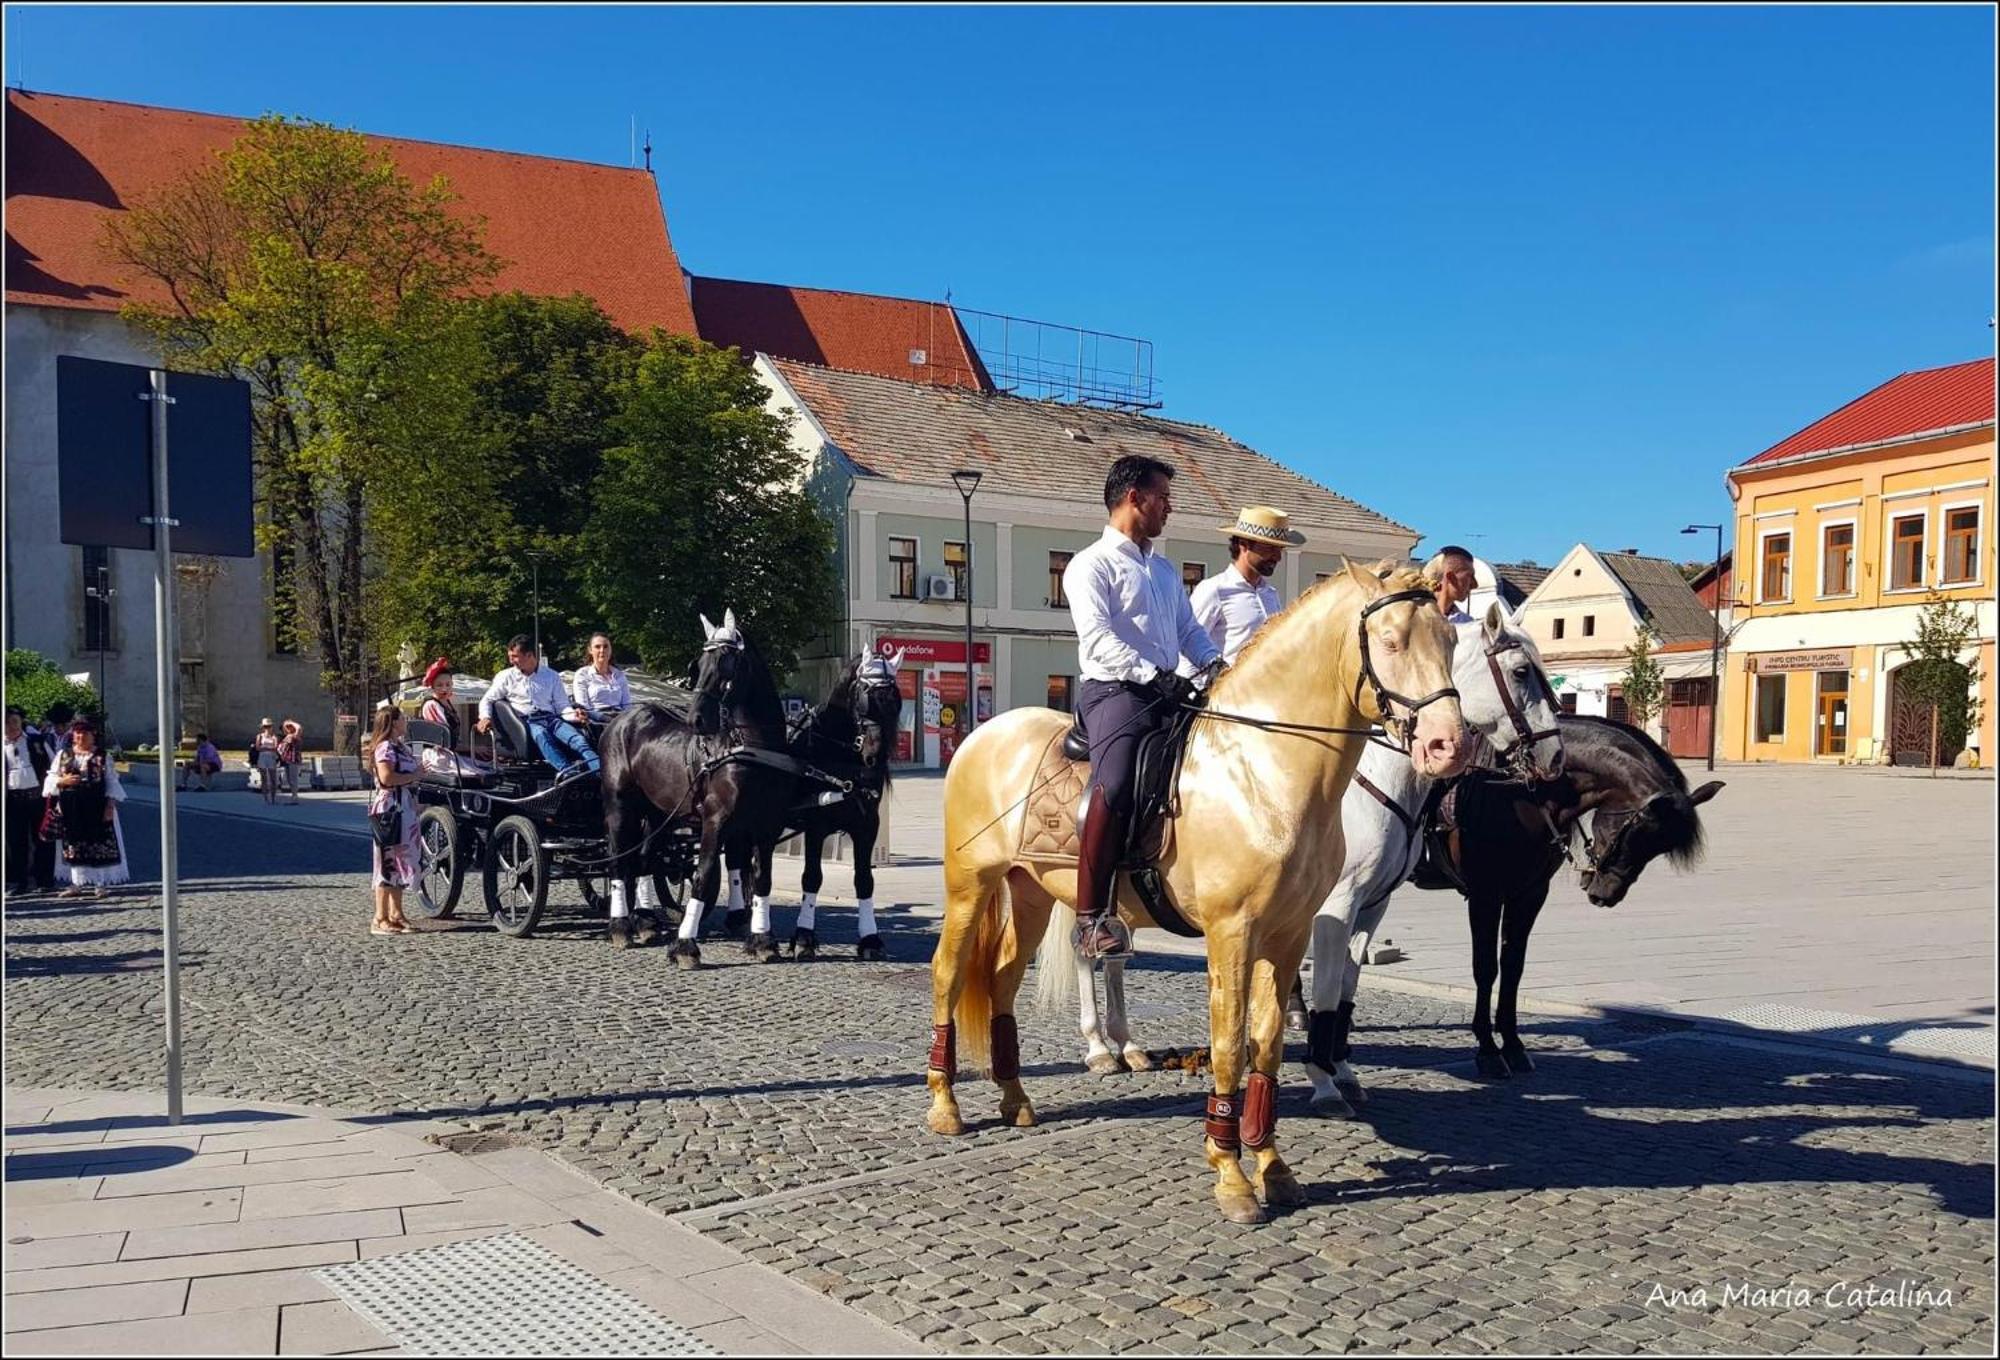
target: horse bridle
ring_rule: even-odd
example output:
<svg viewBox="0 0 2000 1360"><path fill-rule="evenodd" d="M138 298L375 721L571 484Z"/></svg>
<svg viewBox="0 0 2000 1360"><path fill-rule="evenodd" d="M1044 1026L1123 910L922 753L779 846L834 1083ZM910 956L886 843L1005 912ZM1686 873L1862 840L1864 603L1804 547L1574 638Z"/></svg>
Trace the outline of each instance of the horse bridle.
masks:
<svg viewBox="0 0 2000 1360"><path fill-rule="evenodd" d="M1534 730L1497 659L1512 650L1526 650L1525 643L1503 631L1484 651L1486 663L1506 714L1516 733L1515 739L1496 753L1525 778L1535 782L1552 778L1552 773L1541 768L1534 758L1534 748L1541 739L1561 736L1558 728ZM1537 666L1536 675L1553 703L1553 693Z"/></svg>
<svg viewBox="0 0 2000 1360"><path fill-rule="evenodd" d="M1447 698L1457 699L1461 696L1454 686L1448 685L1420 699L1412 699L1388 688L1381 680L1373 665L1367 625L1368 618L1377 611L1397 603L1409 602L1435 606L1434 597L1428 589L1415 588L1382 595L1360 610L1358 623L1361 674L1356 683L1356 706L1359 707L1360 690L1363 682L1374 691L1384 731L1401 730L1401 738L1406 748L1413 741L1417 715L1422 708ZM1405 717L1395 717L1391 704L1400 704L1406 711Z"/></svg>

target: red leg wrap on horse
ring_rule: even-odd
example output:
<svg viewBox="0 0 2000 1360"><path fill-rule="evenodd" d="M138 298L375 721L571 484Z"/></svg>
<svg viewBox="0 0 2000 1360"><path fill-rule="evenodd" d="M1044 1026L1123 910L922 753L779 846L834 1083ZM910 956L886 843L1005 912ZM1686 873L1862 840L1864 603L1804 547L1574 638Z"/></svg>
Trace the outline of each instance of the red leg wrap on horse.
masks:
<svg viewBox="0 0 2000 1360"><path fill-rule="evenodd" d="M1274 1139L1276 1087L1274 1078L1260 1072L1252 1072L1247 1079L1244 1095L1241 1123L1241 1136L1243 1145L1254 1150L1270 1147Z"/></svg>
<svg viewBox="0 0 2000 1360"><path fill-rule="evenodd" d="M1238 1127L1239 1105L1234 1093L1227 1095L1212 1094L1208 1097L1205 1135L1224 1150L1237 1150L1240 1146Z"/></svg>
<svg viewBox="0 0 2000 1360"><path fill-rule="evenodd" d="M1015 1016L1010 1015L995 1015L991 1021L991 1064L993 1078L997 1081L1018 1080L1020 1068L1018 1030Z"/></svg>
<svg viewBox="0 0 2000 1360"><path fill-rule="evenodd" d="M941 1072L950 1077L956 1074L955 1025L948 1023L943 1025L934 1026L933 1041L929 1055L929 1070Z"/></svg>

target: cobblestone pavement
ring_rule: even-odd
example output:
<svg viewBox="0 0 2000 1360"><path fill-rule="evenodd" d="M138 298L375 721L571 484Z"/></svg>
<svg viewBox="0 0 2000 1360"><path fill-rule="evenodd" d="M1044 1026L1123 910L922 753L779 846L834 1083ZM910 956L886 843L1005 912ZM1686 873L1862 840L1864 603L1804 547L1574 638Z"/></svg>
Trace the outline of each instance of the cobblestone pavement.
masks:
<svg viewBox="0 0 2000 1360"><path fill-rule="evenodd" d="M368 936L363 841L189 814L183 818L186 1081L195 1093L430 1115L521 1134L599 1181L944 1350L1336 1351L1351 1347L1479 1351L1991 1350L1993 1343L1992 1081L1811 1050L1719 1040L1660 1022L1535 1017L1526 1029L1541 1070L1506 1086L1473 1083L1461 1003L1376 990L1363 1008L1356 1055L1376 1080L1366 1123L1311 1119L1291 1068L1279 1136L1311 1202L1261 1229L1224 1225L1214 1212L1197 1129L1205 1080L1165 1072L1085 1077L1067 1019L1024 1016L1023 1061L1043 1127L999 1128L990 1085L963 1084L970 1134L950 1141L922 1130L931 924L886 908L887 962L855 964L846 912L828 912L832 952L813 964L758 965L718 942L711 970L681 975L658 948L614 954L580 915L527 942L495 936L479 912L408 939ZM6 1080L17 1085L132 1089L161 1085L157 905L141 896L103 902L30 901L7 914ZM1154 1047L1205 1043L1204 986L1186 959L1135 964L1130 987L1140 1040ZM1899 1303L1824 1297L1840 1283L1908 1288ZM127 829L142 875L150 852L138 817ZM1806 1290L1748 1302L1727 1289Z"/></svg>

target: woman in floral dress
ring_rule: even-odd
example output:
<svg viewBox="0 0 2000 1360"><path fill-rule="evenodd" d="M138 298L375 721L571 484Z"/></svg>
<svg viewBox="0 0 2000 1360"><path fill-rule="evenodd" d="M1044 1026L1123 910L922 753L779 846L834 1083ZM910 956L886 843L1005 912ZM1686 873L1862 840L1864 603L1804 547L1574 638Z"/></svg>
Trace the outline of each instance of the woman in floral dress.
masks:
<svg viewBox="0 0 2000 1360"><path fill-rule="evenodd" d="M62 896L103 895L106 887L131 881L116 807L125 797L116 772L105 753L97 747L95 730L88 718L78 717L71 724L71 745L58 753L44 781L44 795L56 800L55 827L59 859L58 877L66 877L70 885Z"/></svg>
<svg viewBox="0 0 2000 1360"><path fill-rule="evenodd" d="M376 711L371 740L371 756L377 785L368 809L372 828L376 818L400 812L400 836L385 848L378 835L374 848L374 893L375 915L371 933L380 935L408 933L402 903L405 890L416 881L419 861L418 812L413 786L420 776L420 761L404 740L407 724L403 712L387 704Z"/></svg>

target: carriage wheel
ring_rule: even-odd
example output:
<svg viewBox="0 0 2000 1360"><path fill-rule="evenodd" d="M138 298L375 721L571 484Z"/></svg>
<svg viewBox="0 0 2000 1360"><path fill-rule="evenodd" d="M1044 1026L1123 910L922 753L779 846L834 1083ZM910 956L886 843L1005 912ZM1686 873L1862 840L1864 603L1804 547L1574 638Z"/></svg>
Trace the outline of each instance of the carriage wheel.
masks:
<svg viewBox="0 0 2000 1360"><path fill-rule="evenodd" d="M464 886L465 862L461 846L461 833L456 819L447 808L433 806L424 808L418 820L419 871L414 905L419 914L429 919L449 918L453 915Z"/></svg>
<svg viewBox="0 0 2000 1360"><path fill-rule="evenodd" d="M658 908L669 927L677 929L685 914L689 891L688 880L672 878L666 871L656 870L651 874Z"/></svg>
<svg viewBox="0 0 2000 1360"><path fill-rule="evenodd" d="M484 895L493 926L502 933L518 939L530 935L537 923L546 901L549 864L535 822L519 814L506 817L495 827L488 842L484 865Z"/></svg>

